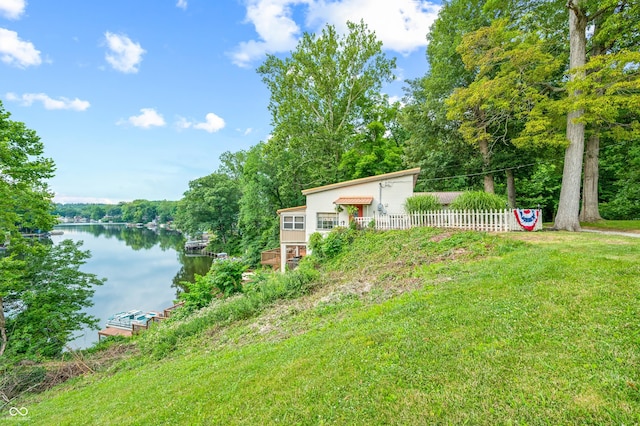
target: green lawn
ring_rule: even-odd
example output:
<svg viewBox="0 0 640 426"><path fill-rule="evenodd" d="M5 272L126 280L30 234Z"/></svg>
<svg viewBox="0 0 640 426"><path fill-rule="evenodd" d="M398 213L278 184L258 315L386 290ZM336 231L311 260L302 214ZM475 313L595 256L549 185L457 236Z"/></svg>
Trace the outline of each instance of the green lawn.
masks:
<svg viewBox="0 0 640 426"><path fill-rule="evenodd" d="M640 422L640 244L633 238L607 235L558 233L514 233L502 236L416 229L409 231L372 234L357 240L346 252L328 264L313 293L302 298L274 303L259 315L188 337L164 358L143 357L129 360L114 368L69 383L56 390L21 402L30 411L24 420L32 424L69 425L190 424L405 424L634 424Z"/></svg>
<svg viewBox="0 0 640 426"><path fill-rule="evenodd" d="M603 220L596 222L582 222L581 227L588 229L596 229L612 231L620 231L629 232L640 233L640 220Z"/></svg>

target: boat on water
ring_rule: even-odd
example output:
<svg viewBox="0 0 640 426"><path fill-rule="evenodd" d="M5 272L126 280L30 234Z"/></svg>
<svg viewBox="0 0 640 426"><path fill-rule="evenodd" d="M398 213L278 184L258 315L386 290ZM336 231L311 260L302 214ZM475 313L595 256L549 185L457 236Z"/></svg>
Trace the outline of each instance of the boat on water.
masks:
<svg viewBox="0 0 640 426"><path fill-rule="evenodd" d="M135 324L142 325L146 325L149 320L160 315L158 312L146 312L139 310L131 310L127 311L119 312L110 316L107 320L106 328L113 327L127 330L131 330Z"/></svg>

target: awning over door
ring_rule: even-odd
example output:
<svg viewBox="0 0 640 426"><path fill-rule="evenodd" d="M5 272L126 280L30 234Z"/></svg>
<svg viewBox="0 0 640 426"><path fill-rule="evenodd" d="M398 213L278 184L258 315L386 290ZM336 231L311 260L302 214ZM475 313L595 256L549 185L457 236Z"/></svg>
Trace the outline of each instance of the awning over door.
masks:
<svg viewBox="0 0 640 426"><path fill-rule="evenodd" d="M373 200L373 196L352 196L348 197L341 197L334 201L334 204L339 205L370 205Z"/></svg>

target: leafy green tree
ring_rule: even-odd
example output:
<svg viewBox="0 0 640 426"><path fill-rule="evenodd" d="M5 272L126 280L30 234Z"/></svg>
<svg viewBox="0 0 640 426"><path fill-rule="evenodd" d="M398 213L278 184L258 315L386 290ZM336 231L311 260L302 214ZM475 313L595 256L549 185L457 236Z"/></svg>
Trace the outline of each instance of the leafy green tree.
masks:
<svg viewBox="0 0 640 426"><path fill-rule="evenodd" d="M43 157L44 146L34 131L26 128L23 123L12 121L0 102L0 234L9 248L0 258L0 356L7 353L17 357L42 355L47 356L58 354L67 342L73 331L94 323L92 318L79 312L91 303L92 286L102 282L91 275L82 273L78 268L89 255L68 241L53 247L45 246L38 241L25 241L20 231L31 230L49 231L54 226L55 218L52 214L51 195L45 181L53 175L54 165L51 159Z"/></svg>
<svg viewBox="0 0 640 426"><path fill-rule="evenodd" d="M19 290L23 282L23 270L24 264L21 258L30 249L21 236L21 230L48 230L53 227L54 219L50 213L52 195L44 181L52 176L55 168L52 160L42 156L44 146L34 131L26 128L23 123L10 120L10 115L0 102L0 240L5 244L11 244L10 254L0 257L0 355L5 351L8 339L5 316L7 310L4 299Z"/></svg>
<svg viewBox="0 0 640 426"><path fill-rule="evenodd" d="M234 252L227 248L228 244L235 243L237 236L238 205L241 195L239 183L225 174L215 173L189 182L189 189L185 193L183 198L178 205L175 222L179 229L191 235L195 235L204 232L212 232L215 237L213 248L222 251Z"/></svg>
<svg viewBox="0 0 640 426"><path fill-rule="evenodd" d="M453 0L444 3L437 20L433 24L427 37L428 41L427 51L428 69L427 74L422 78L410 81L406 90L405 105L401 114L401 123L408 132L408 138L404 146L405 160L408 165L421 167L422 173L417 186L418 190L457 190L476 187L481 183L476 175L483 167L483 162L478 150L464 141L456 126L446 116L448 108L444 101L459 87L465 87L473 81L474 75L473 71L465 67L460 54L456 49L465 34L490 24L490 17L484 12L485 0ZM460 176L452 179L448 179L452 176Z"/></svg>
<svg viewBox="0 0 640 426"><path fill-rule="evenodd" d="M299 176L298 185L309 187L339 181L338 167L345 152L351 148L352 138L366 123L363 118L373 106L382 104L385 100L380 94L382 84L393 79L394 59L387 59L382 50L382 44L362 21L360 24L348 23L348 33L340 37L333 26L326 26L320 35L305 33L294 51L284 60L270 54L258 71L271 93L269 106L272 116L273 136L267 143L267 154L291 153L291 159L278 154L279 166L287 173Z"/></svg>
<svg viewBox="0 0 640 426"><path fill-rule="evenodd" d="M59 355L70 340L74 332L85 327L97 329L98 319L81 311L93 305L92 300L95 286L101 285L104 280L100 280L93 274L82 272L80 268L90 256L90 252L80 250L81 242L75 243L70 240L65 240L58 244L47 246L41 245L25 260L25 272L20 281L20 287L14 289L5 296L5 307L10 313L7 319L7 324L9 347L8 355L16 357L48 357Z"/></svg>

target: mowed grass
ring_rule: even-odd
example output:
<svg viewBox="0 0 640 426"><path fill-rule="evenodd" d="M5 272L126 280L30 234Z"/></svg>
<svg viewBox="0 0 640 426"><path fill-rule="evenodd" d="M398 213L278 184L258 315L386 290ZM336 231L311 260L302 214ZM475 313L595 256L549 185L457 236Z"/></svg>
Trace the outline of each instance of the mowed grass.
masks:
<svg viewBox="0 0 640 426"><path fill-rule="evenodd" d="M500 236L424 229L373 234L357 239L350 248L327 265L315 293L300 299L278 303L258 316L188 338L173 352L161 360L145 357L132 359L110 372L99 372L22 403L30 412L24 420L32 424L70 425L189 424L405 424L632 424L640 422L640 245L637 239L619 236L563 233L520 233Z"/></svg>
<svg viewBox="0 0 640 426"><path fill-rule="evenodd" d="M627 232L640 233L640 220L601 220L596 222L582 222L581 225L583 228L590 229L596 229L608 231L618 231Z"/></svg>

